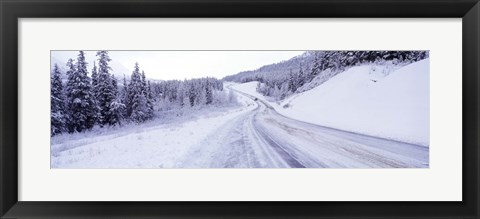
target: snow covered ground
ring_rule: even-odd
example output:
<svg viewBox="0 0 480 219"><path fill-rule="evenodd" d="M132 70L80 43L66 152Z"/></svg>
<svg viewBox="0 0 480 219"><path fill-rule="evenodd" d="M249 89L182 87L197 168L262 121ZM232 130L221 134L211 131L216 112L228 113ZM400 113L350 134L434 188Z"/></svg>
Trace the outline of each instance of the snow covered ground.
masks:
<svg viewBox="0 0 480 219"><path fill-rule="evenodd" d="M400 68L388 74L382 73L382 66L368 65L353 67L344 72L337 75L314 89L298 94L293 95L285 100L276 103L270 102L277 112L291 118L306 122L348 131L426 146L429 146L429 58ZM263 100L267 99L255 91L257 82L251 82L232 86L233 89L252 95Z"/></svg>
<svg viewBox="0 0 480 219"><path fill-rule="evenodd" d="M179 162L186 159L184 157L189 150L206 136L213 132L232 119L249 111L253 110L255 106L250 99L243 97L239 97L239 101L243 106L224 111L205 113L200 114L197 118L180 122L174 120L166 124L129 128L99 135L94 133L82 134L76 137L66 136L70 139L63 139L59 136L60 139L53 139L51 147L51 168L169 168L183 166Z"/></svg>
<svg viewBox="0 0 480 219"><path fill-rule="evenodd" d="M239 92L241 107L220 113L216 113L194 120L141 128L136 131L124 132L94 137L66 140L52 146L52 168L381 168L424 168L429 166L428 148L421 146L338 130L299 121L279 115L269 103Z"/></svg>
<svg viewBox="0 0 480 219"><path fill-rule="evenodd" d="M85 133L59 135L52 138L51 153L51 168L58 168L424 168L429 167L428 130L428 59L403 67L388 74L378 73L379 67L365 66L353 67L315 88L300 94L294 95L279 103L270 102L255 91L256 82L241 84L226 84L226 88L236 91L240 105L221 108L210 108L198 111L192 111L180 118L168 120L163 119L136 126L95 130Z"/></svg>
<svg viewBox="0 0 480 219"><path fill-rule="evenodd" d="M307 123L286 117L277 113L273 107L265 101L256 99L257 108L230 121L200 142L188 156L182 167L212 167L216 168L225 167L242 168L246 167L265 168L352 168L402 168L429 167L428 148L421 146L334 129Z"/></svg>

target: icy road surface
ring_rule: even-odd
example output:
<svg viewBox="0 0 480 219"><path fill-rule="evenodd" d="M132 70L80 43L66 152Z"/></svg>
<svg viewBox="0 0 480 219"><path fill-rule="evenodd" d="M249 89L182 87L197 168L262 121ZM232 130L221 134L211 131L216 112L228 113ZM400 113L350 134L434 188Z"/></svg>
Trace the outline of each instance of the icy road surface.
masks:
<svg viewBox="0 0 480 219"><path fill-rule="evenodd" d="M239 116L227 123L201 142L198 147L191 152L183 164L182 167L210 167L217 168L228 167L239 168L248 167L281 168L375 168L383 167L390 168L423 168L428 167L428 147L379 138L328 128L288 118L277 113L268 103L242 92L237 92L254 100L256 108L248 113Z"/></svg>
<svg viewBox="0 0 480 219"><path fill-rule="evenodd" d="M200 118L179 123L166 124L135 130L127 130L120 134L101 135L75 140L70 140L52 145L51 168L403 168L427 168L429 161L429 151L428 147L384 139L325 127L296 120L280 115L266 102L244 93L237 91L242 106L225 112L220 111L212 116L203 114Z"/></svg>

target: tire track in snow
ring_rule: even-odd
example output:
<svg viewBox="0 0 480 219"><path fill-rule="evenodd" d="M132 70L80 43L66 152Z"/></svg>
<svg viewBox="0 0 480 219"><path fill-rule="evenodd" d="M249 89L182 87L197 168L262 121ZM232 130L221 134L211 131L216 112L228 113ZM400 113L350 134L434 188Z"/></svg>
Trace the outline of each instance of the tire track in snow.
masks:
<svg viewBox="0 0 480 219"><path fill-rule="evenodd" d="M297 168L306 168L306 166L293 155L288 151L285 148L285 147L280 144L276 141L268 134L262 129L256 126L254 126L255 131L267 142L268 142L268 146L272 147L285 161L290 167Z"/></svg>

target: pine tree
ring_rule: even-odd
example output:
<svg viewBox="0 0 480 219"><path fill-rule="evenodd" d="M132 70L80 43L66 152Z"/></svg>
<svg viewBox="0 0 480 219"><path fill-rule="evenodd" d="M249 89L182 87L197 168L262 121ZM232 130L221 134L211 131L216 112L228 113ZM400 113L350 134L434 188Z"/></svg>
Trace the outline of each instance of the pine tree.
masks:
<svg viewBox="0 0 480 219"><path fill-rule="evenodd" d="M74 79L75 67L74 60L70 58L65 65L69 68L68 69L66 73L67 77L67 82L65 88L65 127L67 131L71 133L75 131L75 124L72 117L73 112L70 109L72 99L71 99L73 94L71 94L73 90L75 77Z"/></svg>
<svg viewBox="0 0 480 219"><path fill-rule="evenodd" d="M290 70L289 75L288 82L288 86L290 91L294 92L296 91L298 87L297 86L297 75L295 74Z"/></svg>
<svg viewBox="0 0 480 219"><path fill-rule="evenodd" d="M57 64L55 63L53 73L51 79L51 136L64 132L66 128L65 125L65 111L64 102L63 87L61 79L61 73Z"/></svg>
<svg viewBox="0 0 480 219"><path fill-rule="evenodd" d="M186 91L185 88L185 83L180 83L178 88L177 91L177 99L176 99L180 107L183 107L185 104ZM166 99L168 99L167 97Z"/></svg>
<svg viewBox="0 0 480 219"><path fill-rule="evenodd" d="M130 119L135 122L138 123L144 122L148 117L147 114L147 99L145 95L143 82L138 63L135 63L134 71L131 76L131 80L129 86L129 106L131 109Z"/></svg>
<svg viewBox="0 0 480 219"><path fill-rule="evenodd" d="M123 118L123 113L125 109L125 104L123 104L121 99L119 95L117 81L114 75L112 73L111 78L114 96L114 100L110 103L109 107L110 113L109 111L110 117L109 125L114 125L118 124L121 125L121 121Z"/></svg>
<svg viewBox="0 0 480 219"><path fill-rule="evenodd" d="M150 84L149 80L147 83L145 72L142 70L141 78L142 92L146 100L146 104L145 119L149 119L153 118L153 112L154 114L153 105L153 96L151 92Z"/></svg>
<svg viewBox="0 0 480 219"><path fill-rule="evenodd" d="M91 80L88 76L87 65L83 51L79 51L76 64L73 66L73 60L70 59L66 66L69 66L68 75L68 80L66 88L66 92L67 96L66 100L68 116L68 125L69 132L80 132L92 128L95 122L95 106L91 86Z"/></svg>
<svg viewBox="0 0 480 219"><path fill-rule="evenodd" d="M129 95L128 86L125 74L124 76L123 81L123 87L121 93L121 103L125 106L123 110L122 111L122 117L125 118L129 117L128 111Z"/></svg>
<svg viewBox="0 0 480 219"><path fill-rule="evenodd" d="M313 65L310 74L310 80L311 80L316 77L316 76L320 74L321 70L320 60L319 56L319 52L315 52L314 55L315 55Z"/></svg>
<svg viewBox="0 0 480 219"><path fill-rule="evenodd" d="M116 100L119 96L118 84L117 80L113 74L111 74L111 81L113 89L113 93Z"/></svg>
<svg viewBox="0 0 480 219"><path fill-rule="evenodd" d="M95 60L94 62L94 66L92 70L92 91L94 95L94 97L97 97L98 95L98 74Z"/></svg>
<svg viewBox="0 0 480 219"><path fill-rule="evenodd" d="M205 87L201 84L201 81L197 81L195 88L195 105L198 106L206 105L207 100L206 97L206 91Z"/></svg>
<svg viewBox="0 0 480 219"><path fill-rule="evenodd" d="M147 102L147 118L152 119L154 115L154 107L153 103L154 101L153 94L151 88L150 81L148 81L147 84L146 94Z"/></svg>
<svg viewBox="0 0 480 219"><path fill-rule="evenodd" d="M146 72L142 71L141 78L141 80L142 92L146 92L147 85L145 73Z"/></svg>
<svg viewBox="0 0 480 219"><path fill-rule="evenodd" d="M187 93L189 102L190 103L190 107L193 107L195 104L196 95L195 88L193 81L192 81L188 83L188 89Z"/></svg>
<svg viewBox="0 0 480 219"><path fill-rule="evenodd" d="M112 103L116 98L117 90L118 89L114 88L113 82L116 86L116 80L115 82L112 81L112 77L109 71L111 69L108 63L111 61L107 51L98 51L97 55L99 63L98 76L98 93L97 100L100 112L99 122L101 126L108 124L113 125L117 123L118 121L112 113L114 112L110 108Z"/></svg>
<svg viewBox="0 0 480 219"><path fill-rule="evenodd" d="M298 77L298 82L297 80L298 85L297 83L298 88L302 87L306 82L307 84L307 80L304 74L302 66L301 65L299 70ZM279 89L281 88L279 87L275 87Z"/></svg>
<svg viewBox="0 0 480 219"><path fill-rule="evenodd" d="M96 63L94 60L94 66L92 70L91 80L92 82L92 87L91 85L92 91L92 95L94 103L95 109L95 122L99 122L98 121L100 117L100 110L98 102L99 93L98 80L98 73Z"/></svg>
<svg viewBox="0 0 480 219"><path fill-rule="evenodd" d="M281 87L281 94L280 99L282 100L287 96L289 91L288 90L288 85L287 83L283 83Z"/></svg>
<svg viewBox="0 0 480 219"><path fill-rule="evenodd" d="M205 93L206 103L207 105L212 103L213 101L213 93L212 88L213 90L213 84L209 81L211 80L207 78L206 81Z"/></svg>

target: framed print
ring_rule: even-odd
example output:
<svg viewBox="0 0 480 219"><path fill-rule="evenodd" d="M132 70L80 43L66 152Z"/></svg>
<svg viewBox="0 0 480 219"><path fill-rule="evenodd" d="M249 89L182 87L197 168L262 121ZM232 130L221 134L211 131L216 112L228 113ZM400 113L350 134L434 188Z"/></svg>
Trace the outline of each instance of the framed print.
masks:
<svg viewBox="0 0 480 219"><path fill-rule="evenodd" d="M8 1L2 1L1 80L1 209L1 218L61 217L137 218L152 217L211 217L362 218L369 217L402 218L478 218L478 156L478 77L479 5L477 0L459 1L295 1L244 2L228 1L60 1Z"/></svg>
<svg viewBox="0 0 480 219"><path fill-rule="evenodd" d="M50 58L51 62L50 90L52 94L50 115L51 119L50 150L51 168L287 168L429 168L429 51L198 51L53 51ZM240 62L244 65L257 65L256 59L264 63L282 61L277 64L266 65L255 71L228 75L221 73L237 71L233 69L218 69ZM92 72L88 73L87 60L94 60ZM183 60L195 60L183 69L181 64ZM359 87L353 96L350 86ZM122 72L132 72L128 79ZM133 69L127 70L128 63L133 64ZM211 72L206 75L194 72ZM91 86L83 86L82 81Z"/></svg>

